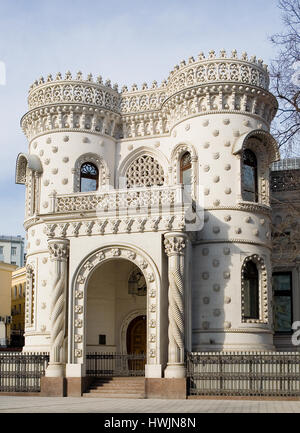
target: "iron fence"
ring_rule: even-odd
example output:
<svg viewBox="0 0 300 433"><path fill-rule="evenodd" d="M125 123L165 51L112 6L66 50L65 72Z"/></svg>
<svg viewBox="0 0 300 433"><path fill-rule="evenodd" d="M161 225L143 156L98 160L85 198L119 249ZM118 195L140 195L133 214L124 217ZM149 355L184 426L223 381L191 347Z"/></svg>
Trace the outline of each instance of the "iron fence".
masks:
<svg viewBox="0 0 300 433"><path fill-rule="evenodd" d="M228 352L200 353L187 353L187 371L189 395L244 396L300 396L300 353L294 352Z"/></svg>
<svg viewBox="0 0 300 433"><path fill-rule="evenodd" d="M31 353L9 352L0 352L0 392L40 392L40 378L44 375L49 359L49 354L47 353L39 354L41 353Z"/></svg>
<svg viewBox="0 0 300 433"><path fill-rule="evenodd" d="M95 353L88 353L86 356L86 374L89 376L94 376L98 377L101 376L105 377L116 376L144 376L145 370L146 354L132 354L110 353Z"/></svg>

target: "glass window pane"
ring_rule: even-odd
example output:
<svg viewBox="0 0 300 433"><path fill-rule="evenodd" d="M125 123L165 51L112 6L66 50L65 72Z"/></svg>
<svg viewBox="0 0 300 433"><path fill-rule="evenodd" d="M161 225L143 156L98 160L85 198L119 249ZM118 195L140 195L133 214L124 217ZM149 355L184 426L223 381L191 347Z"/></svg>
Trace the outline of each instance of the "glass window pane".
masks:
<svg viewBox="0 0 300 433"><path fill-rule="evenodd" d="M244 187L247 191L248 190L255 192L255 170L254 168L247 165L244 165L243 168L243 179Z"/></svg>
<svg viewBox="0 0 300 433"><path fill-rule="evenodd" d="M80 187L81 192L96 191L97 189L97 180L93 179L85 178L81 178L81 189Z"/></svg>
<svg viewBox="0 0 300 433"><path fill-rule="evenodd" d="M182 172L182 183L185 185L191 185L191 172L192 172L191 168L187 169Z"/></svg>
<svg viewBox="0 0 300 433"><path fill-rule="evenodd" d="M256 264L252 261L248 261L246 265L243 273L244 301L244 319L259 319L259 291L258 272Z"/></svg>
<svg viewBox="0 0 300 433"><path fill-rule="evenodd" d="M290 291L291 289L291 275L289 274L277 274L273 275L273 287L274 291L283 290L287 291L286 290Z"/></svg>
<svg viewBox="0 0 300 433"><path fill-rule="evenodd" d="M255 201L255 193L253 192L244 190L243 193L243 200L248 201L256 202Z"/></svg>
<svg viewBox="0 0 300 433"><path fill-rule="evenodd" d="M259 319L259 311L258 292L258 288L257 281L253 279L254 280L245 280L244 283L244 317L250 319Z"/></svg>
<svg viewBox="0 0 300 433"><path fill-rule="evenodd" d="M274 319L275 323L274 324L275 332L290 332L291 330L291 300L290 296L275 296L274 299L274 315L275 315Z"/></svg>

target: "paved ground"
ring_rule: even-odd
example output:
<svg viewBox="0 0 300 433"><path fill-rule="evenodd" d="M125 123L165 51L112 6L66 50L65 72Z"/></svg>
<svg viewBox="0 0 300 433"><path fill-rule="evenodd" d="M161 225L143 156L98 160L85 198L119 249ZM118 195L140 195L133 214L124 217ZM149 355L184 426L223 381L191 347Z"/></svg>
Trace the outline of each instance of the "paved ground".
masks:
<svg viewBox="0 0 300 433"><path fill-rule="evenodd" d="M214 400L210 399L168 400L151 399L147 400L139 399L116 399L64 397L64 398L4 396L0 396L0 414L5 413L183 413L290 413L300 413L300 401L279 401L251 400Z"/></svg>

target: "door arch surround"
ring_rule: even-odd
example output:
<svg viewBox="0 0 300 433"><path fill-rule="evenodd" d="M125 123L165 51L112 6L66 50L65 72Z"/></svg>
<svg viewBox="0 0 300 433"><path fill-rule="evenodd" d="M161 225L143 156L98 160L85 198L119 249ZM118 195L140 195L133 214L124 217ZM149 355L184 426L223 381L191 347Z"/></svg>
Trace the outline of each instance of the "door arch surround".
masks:
<svg viewBox="0 0 300 433"><path fill-rule="evenodd" d="M130 261L140 268L144 275L147 283L147 306L146 310L147 324L147 364L153 365L160 364L160 314L161 282L158 270L155 264L148 254L139 248L130 244L109 244L101 247L89 253L81 262L78 266L75 272L72 280L69 301L69 333L68 356L68 362L72 364L85 364L86 352L86 330L87 308L87 289L89 280L94 270L109 260L122 259L126 259Z"/></svg>
<svg viewBox="0 0 300 433"><path fill-rule="evenodd" d="M127 341L127 352L131 354L146 354L146 315L139 315L129 323L129 325L127 329L127 333L126 337Z"/></svg>
<svg viewBox="0 0 300 433"><path fill-rule="evenodd" d="M128 352L127 347L127 335L128 329L133 320L140 316L147 316L146 312L147 311L143 309L139 309L131 312L125 317L122 323L120 331L120 342L121 352L125 354L129 353Z"/></svg>

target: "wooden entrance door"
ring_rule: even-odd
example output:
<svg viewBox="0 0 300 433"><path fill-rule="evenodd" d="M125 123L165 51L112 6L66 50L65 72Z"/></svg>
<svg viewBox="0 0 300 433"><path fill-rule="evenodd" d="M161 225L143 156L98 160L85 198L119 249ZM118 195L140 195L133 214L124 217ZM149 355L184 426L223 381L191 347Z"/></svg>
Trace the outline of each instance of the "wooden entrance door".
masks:
<svg viewBox="0 0 300 433"><path fill-rule="evenodd" d="M127 354L133 354L139 355L146 354L146 332L147 334L146 325L146 316L139 316L132 320L128 327L127 334ZM134 360L129 361L130 365L130 369L139 370L144 369L145 360L136 360L132 359Z"/></svg>

